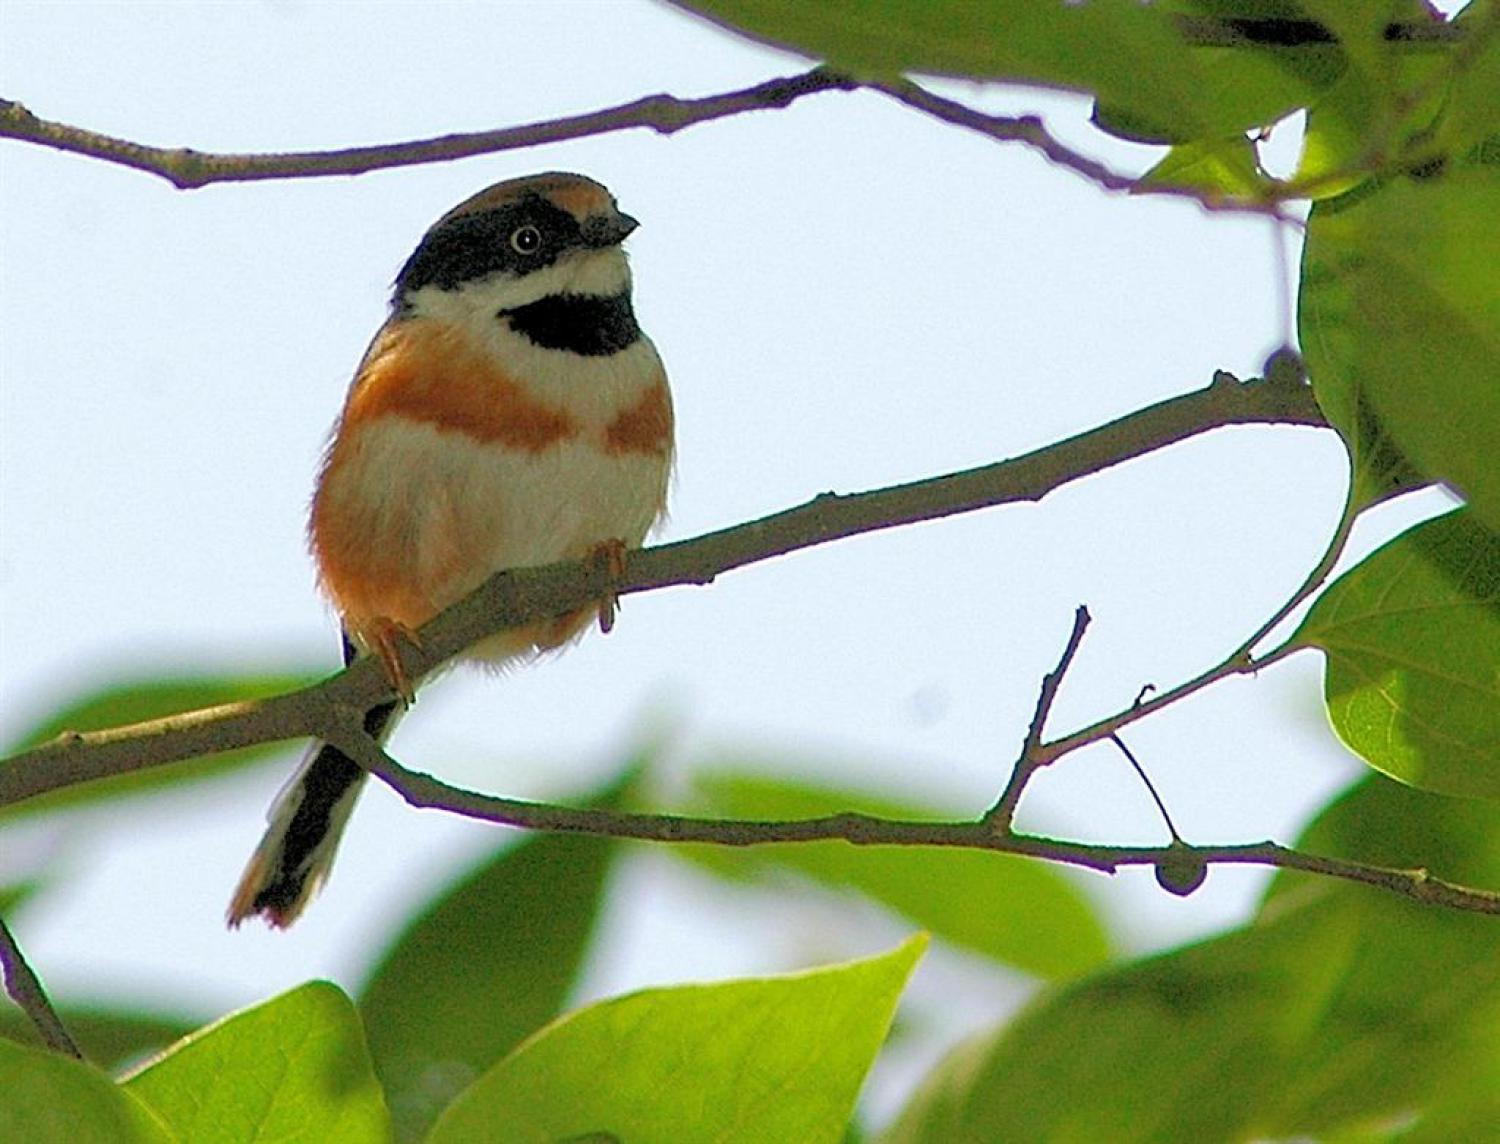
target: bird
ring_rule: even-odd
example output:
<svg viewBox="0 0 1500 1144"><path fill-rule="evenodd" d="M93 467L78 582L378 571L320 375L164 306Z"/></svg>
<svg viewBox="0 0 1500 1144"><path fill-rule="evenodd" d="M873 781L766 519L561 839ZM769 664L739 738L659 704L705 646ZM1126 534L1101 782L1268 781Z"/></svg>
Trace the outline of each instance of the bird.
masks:
<svg viewBox="0 0 1500 1144"><path fill-rule="evenodd" d="M425 622L503 569L606 555L614 567L663 520L674 455L674 412L667 377L657 350L635 320L630 269L622 243L638 226L603 184L577 173L547 172L494 183L447 212L428 229L395 278L389 313L359 363L321 463L307 531L320 586L341 621L344 664L366 655L378 657L398 696L366 713L364 730L379 742L388 737L413 694L397 650ZM293 924L328 877L336 847L366 775L362 768L334 745L315 743L268 813L269 826L245 868L226 914L231 928L256 915L276 929ZM606 600L493 635L458 657L491 665L521 662L571 643L596 619L608 630L614 602Z"/></svg>

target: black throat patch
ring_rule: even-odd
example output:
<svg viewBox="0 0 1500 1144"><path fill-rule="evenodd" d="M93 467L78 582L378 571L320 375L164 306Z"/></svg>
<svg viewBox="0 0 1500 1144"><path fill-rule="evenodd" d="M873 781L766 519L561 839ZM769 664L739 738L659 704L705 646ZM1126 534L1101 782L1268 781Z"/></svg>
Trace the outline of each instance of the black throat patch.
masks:
<svg viewBox="0 0 1500 1144"><path fill-rule="evenodd" d="M508 322L512 329L538 346L588 356L607 356L628 348L642 336L627 291L607 297L564 293L548 296L526 305L499 311L497 317Z"/></svg>

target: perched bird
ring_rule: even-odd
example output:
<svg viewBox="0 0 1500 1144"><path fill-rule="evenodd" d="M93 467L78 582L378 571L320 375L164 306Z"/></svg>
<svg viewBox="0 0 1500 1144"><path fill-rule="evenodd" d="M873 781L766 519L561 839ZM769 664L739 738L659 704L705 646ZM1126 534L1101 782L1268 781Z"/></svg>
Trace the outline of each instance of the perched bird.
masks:
<svg viewBox="0 0 1500 1144"><path fill-rule="evenodd" d="M396 278L389 314L358 367L323 462L312 504L309 534L322 588L340 614L346 663L358 654L378 655L399 692L410 693L395 643L504 568L536 565L639 545L663 513L673 450L673 414L667 379L656 350L637 325L623 240L638 226L601 184L577 174L548 173L498 183L455 207L429 229ZM326 876L365 774L358 765L330 744L317 744L270 811L268 830L250 860L227 912L231 927L256 914L277 928L293 923ZM596 605L502 633L472 648L464 657L496 663L515 660L568 643L601 613ZM400 712L394 702L368 712L365 730L383 740Z"/></svg>

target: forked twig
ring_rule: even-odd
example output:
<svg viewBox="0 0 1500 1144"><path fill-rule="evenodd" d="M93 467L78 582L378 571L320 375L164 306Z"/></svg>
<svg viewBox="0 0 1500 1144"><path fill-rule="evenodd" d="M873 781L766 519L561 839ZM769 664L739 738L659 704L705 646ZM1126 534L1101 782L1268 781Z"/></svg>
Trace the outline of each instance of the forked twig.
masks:
<svg viewBox="0 0 1500 1144"><path fill-rule="evenodd" d="M1043 676L1033 717L1008 781L1000 797L984 816L984 821L999 834L1011 833L1015 812L1025 787L1037 769L1051 761L1040 753L1045 723L1065 675L1078 651L1091 618L1086 606L1080 604L1075 612L1073 627L1066 645L1055 669Z"/></svg>

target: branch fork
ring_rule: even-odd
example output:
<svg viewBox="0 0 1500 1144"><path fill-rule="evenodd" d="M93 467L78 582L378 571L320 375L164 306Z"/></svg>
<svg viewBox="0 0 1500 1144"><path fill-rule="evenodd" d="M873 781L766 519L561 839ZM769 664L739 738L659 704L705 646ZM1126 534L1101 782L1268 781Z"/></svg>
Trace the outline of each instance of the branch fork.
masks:
<svg viewBox="0 0 1500 1144"><path fill-rule="evenodd" d="M1079 605L1076 610L1072 629L1056 668L1043 676L1035 709L1020 754L1013 766L1010 778L997 802L987 811L982 820L998 835L1008 838L1013 832L1013 819L1025 787L1038 769L1055 761L1056 756L1048 757L1042 751L1044 726L1068 670L1078 652L1091 619L1086 605Z"/></svg>
<svg viewBox="0 0 1500 1144"><path fill-rule="evenodd" d="M956 822L896 821L851 813L795 822L734 821L565 807L475 794L406 769L363 732L363 712L393 697L378 664L367 657L312 687L258 702L232 704L111 730L62 736L0 764L0 806L92 779L245 746L305 737L328 738L411 803L523 828L675 842L705 842L735 846L839 838L856 845L954 846L1026 855L1109 873L1129 864L1165 869L1190 857L1198 864L1249 863L1307 870L1385 888L1419 900L1500 915L1500 893L1457 886L1416 873L1309 855L1267 843L1220 846L1110 847L1019 835L1010 826L1021 793L1035 770L1217 680L1246 670L1248 651L1323 582L1347 536L1350 514L1346 512L1328 552L1293 598L1222 664L1105 720L1048 742L1044 737L1046 719L1088 625L1087 609L1080 608L1058 666L1045 677L1021 756L998 803L982 819ZM610 590L622 595L670 586L707 584L724 572L841 538L1007 503L1035 500L1071 481L1207 431L1238 424L1326 425L1307 388L1260 380L1230 384L1222 377L1204 389L1160 403L1023 457L885 489L817 497L806 504L689 540L633 551L620 577L590 560L502 572L424 627L407 665L418 677L495 631L588 605ZM1254 662L1263 667L1284 653L1277 649Z"/></svg>

